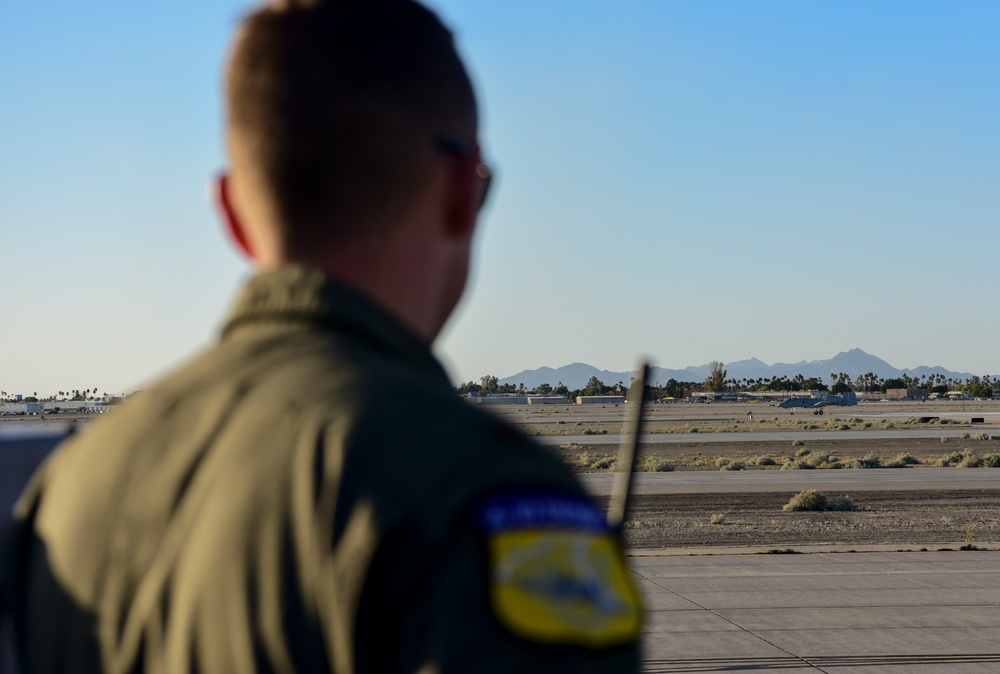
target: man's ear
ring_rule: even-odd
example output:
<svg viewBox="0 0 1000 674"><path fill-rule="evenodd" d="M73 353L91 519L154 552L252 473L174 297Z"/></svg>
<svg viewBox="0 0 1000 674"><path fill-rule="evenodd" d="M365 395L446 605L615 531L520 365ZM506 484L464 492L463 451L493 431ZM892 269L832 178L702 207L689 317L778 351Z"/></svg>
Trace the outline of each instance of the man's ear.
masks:
<svg viewBox="0 0 1000 674"><path fill-rule="evenodd" d="M231 190L232 188L229 173L221 173L214 182L214 198L223 220L226 230L240 251L248 258L252 260L255 256L241 220L237 212L233 206Z"/></svg>

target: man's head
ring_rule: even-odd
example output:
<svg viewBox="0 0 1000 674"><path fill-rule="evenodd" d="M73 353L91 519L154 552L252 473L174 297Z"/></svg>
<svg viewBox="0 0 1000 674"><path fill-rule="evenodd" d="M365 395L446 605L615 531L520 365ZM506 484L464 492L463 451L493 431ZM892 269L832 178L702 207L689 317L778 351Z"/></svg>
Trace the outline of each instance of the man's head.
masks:
<svg viewBox="0 0 1000 674"><path fill-rule="evenodd" d="M227 87L229 147L246 236L279 248L281 255L292 259L319 246L335 245L351 237L380 234L372 231L401 216L427 185L429 168L461 142L478 158L476 105L470 81L454 48L451 34L430 11L409 0L291 0L272 4L253 13L243 22L229 65Z"/></svg>

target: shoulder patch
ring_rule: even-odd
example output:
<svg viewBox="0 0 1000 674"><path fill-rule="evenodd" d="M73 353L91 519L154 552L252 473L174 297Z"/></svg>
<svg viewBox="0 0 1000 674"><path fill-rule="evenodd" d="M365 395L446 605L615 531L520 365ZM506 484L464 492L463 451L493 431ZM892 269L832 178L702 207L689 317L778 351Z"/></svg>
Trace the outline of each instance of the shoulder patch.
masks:
<svg viewBox="0 0 1000 674"><path fill-rule="evenodd" d="M491 604L498 619L512 633L527 640L549 644L571 644L600 648L636 641L641 630L641 606L617 539L608 526L602 513L586 498L580 495L551 492L510 492L485 500L477 510L478 524L487 536L489 563L489 588Z"/></svg>

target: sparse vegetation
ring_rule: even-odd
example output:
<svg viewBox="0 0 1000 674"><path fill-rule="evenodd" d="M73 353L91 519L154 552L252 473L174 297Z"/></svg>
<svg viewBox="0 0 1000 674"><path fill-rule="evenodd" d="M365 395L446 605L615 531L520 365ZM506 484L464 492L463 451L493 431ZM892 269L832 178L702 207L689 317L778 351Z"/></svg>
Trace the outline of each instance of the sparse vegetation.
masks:
<svg viewBox="0 0 1000 674"><path fill-rule="evenodd" d="M984 464L982 458L977 454L968 448L963 448L962 450L943 455L937 460L936 465L940 467L949 467L972 468L980 467Z"/></svg>
<svg viewBox="0 0 1000 674"><path fill-rule="evenodd" d="M845 467L851 469L875 469L883 467L881 461L877 456L870 454L860 457L852 459L845 464Z"/></svg>
<svg viewBox="0 0 1000 674"><path fill-rule="evenodd" d="M717 513L710 516L710 523L713 525L724 525L726 519L725 515L721 513Z"/></svg>
<svg viewBox="0 0 1000 674"><path fill-rule="evenodd" d="M958 431L949 437L937 436L910 441L903 437L883 440L868 437L864 429L885 429L891 422L884 418L841 416L827 408L825 417L801 414L773 416L760 406L752 409L752 421L742 416L734 419L712 408L704 418L659 416L645 429L648 434L700 433L703 441L708 433L740 433L739 442L724 446L714 443L704 446L692 436L676 446L649 448L660 458L654 463L639 463L635 470L655 472L666 470L753 470L782 468L786 470L895 468L931 466L1000 467L1000 430L970 424L968 420L917 416L892 419L901 429L934 426L951 429L958 423ZM546 408L543 413L559 415L547 420L549 424L538 424L534 419L540 410L523 408L497 411L528 423L525 433L550 436L582 434L603 444L574 446L570 443L559 445L559 452L574 469L587 472L615 470L614 449L602 443L617 431L618 423L606 417L607 411L593 410L594 416L588 419L588 411L572 409L575 419ZM758 437L758 431L786 430L788 439L775 444ZM859 431L848 438L823 438L820 432L844 428ZM941 414L936 408L928 408L928 415ZM579 453L589 451L589 458L579 459ZM956 441L962 432L969 433L964 440ZM798 434L809 430L809 438Z"/></svg>
<svg viewBox="0 0 1000 674"><path fill-rule="evenodd" d="M966 544L958 548L963 551L973 551L980 550L980 548L974 545L976 528L974 524L969 524L966 528Z"/></svg>
<svg viewBox="0 0 1000 674"><path fill-rule="evenodd" d="M994 453L990 453L982 457L981 464L982 467L992 468L996 468L1000 467L1000 454Z"/></svg>
<svg viewBox="0 0 1000 674"><path fill-rule="evenodd" d="M825 494L812 490L805 490L792 497L788 503L783 506L783 510L787 512L814 511L852 511L857 510L857 506L850 497L846 496L830 499Z"/></svg>
<svg viewBox="0 0 1000 674"><path fill-rule="evenodd" d="M605 455L584 451L570 456L566 456L564 459L569 466L578 470L615 470L618 464L617 457L612 455ZM572 449L575 445L561 445L561 447L568 449Z"/></svg>
<svg viewBox="0 0 1000 674"><path fill-rule="evenodd" d="M786 457L781 467L781 470L797 470L812 469L816 467L807 462L789 457Z"/></svg>
<svg viewBox="0 0 1000 674"><path fill-rule="evenodd" d="M814 468L831 469L838 469L843 467L840 462L840 458L835 455L824 453L813 453L804 458L805 463Z"/></svg>
<svg viewBox="0 0 1000 674"><path fill-rule="evenodd" d="M600 457L591 464L591 468L599 470L616 470L618 463L617 457L611 457Z"/></svg>
<svg viewBox="0 0 1000 674"><path fill-rule="evenodd" d="M664 458L653 456L643 456L638 463L638 470L645 472L670 472L674 470L674 466Z"/></svg>
<svg viewBox="0 0 1000 674"><path fill-rule="evenodd" d="M904 453L889 461L883 464L883 467L888 468L903 468L921 464L920 460L907 453Z"/></svg>

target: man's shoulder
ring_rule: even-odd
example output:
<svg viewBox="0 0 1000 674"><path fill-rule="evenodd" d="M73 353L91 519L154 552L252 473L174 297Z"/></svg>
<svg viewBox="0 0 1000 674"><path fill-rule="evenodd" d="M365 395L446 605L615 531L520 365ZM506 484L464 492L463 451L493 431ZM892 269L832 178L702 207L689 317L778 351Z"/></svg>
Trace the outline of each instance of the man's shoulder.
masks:
<svg viewBox="0 0 1000 674"><path fill-rule="evenodd" d="M464 455L500 453L502 459L507 452L525 452L531 454L551 454L522 430L503 418L478 408L463 399L450 387L409 377L401 377L397 381L402 387L392 396L370 396L362 415L362 423L373 426L376 432L401 439L409 437L422 448L429 445L438 454L458 452Z"/></svg>
<svg viewBox="0 0 1000 674"><path fill-rule="evenodd" d="M573 474L555 454L503 419L473 407L448 388L428 387L377 405L361 407L353 427L347 454L347 468L357 468L362 477L358 484L370 481L378 491L391 494L393 502L425 505L439 511L465 507L480 495L499 489L529 487L581 493L581 489Z"/></svg>

